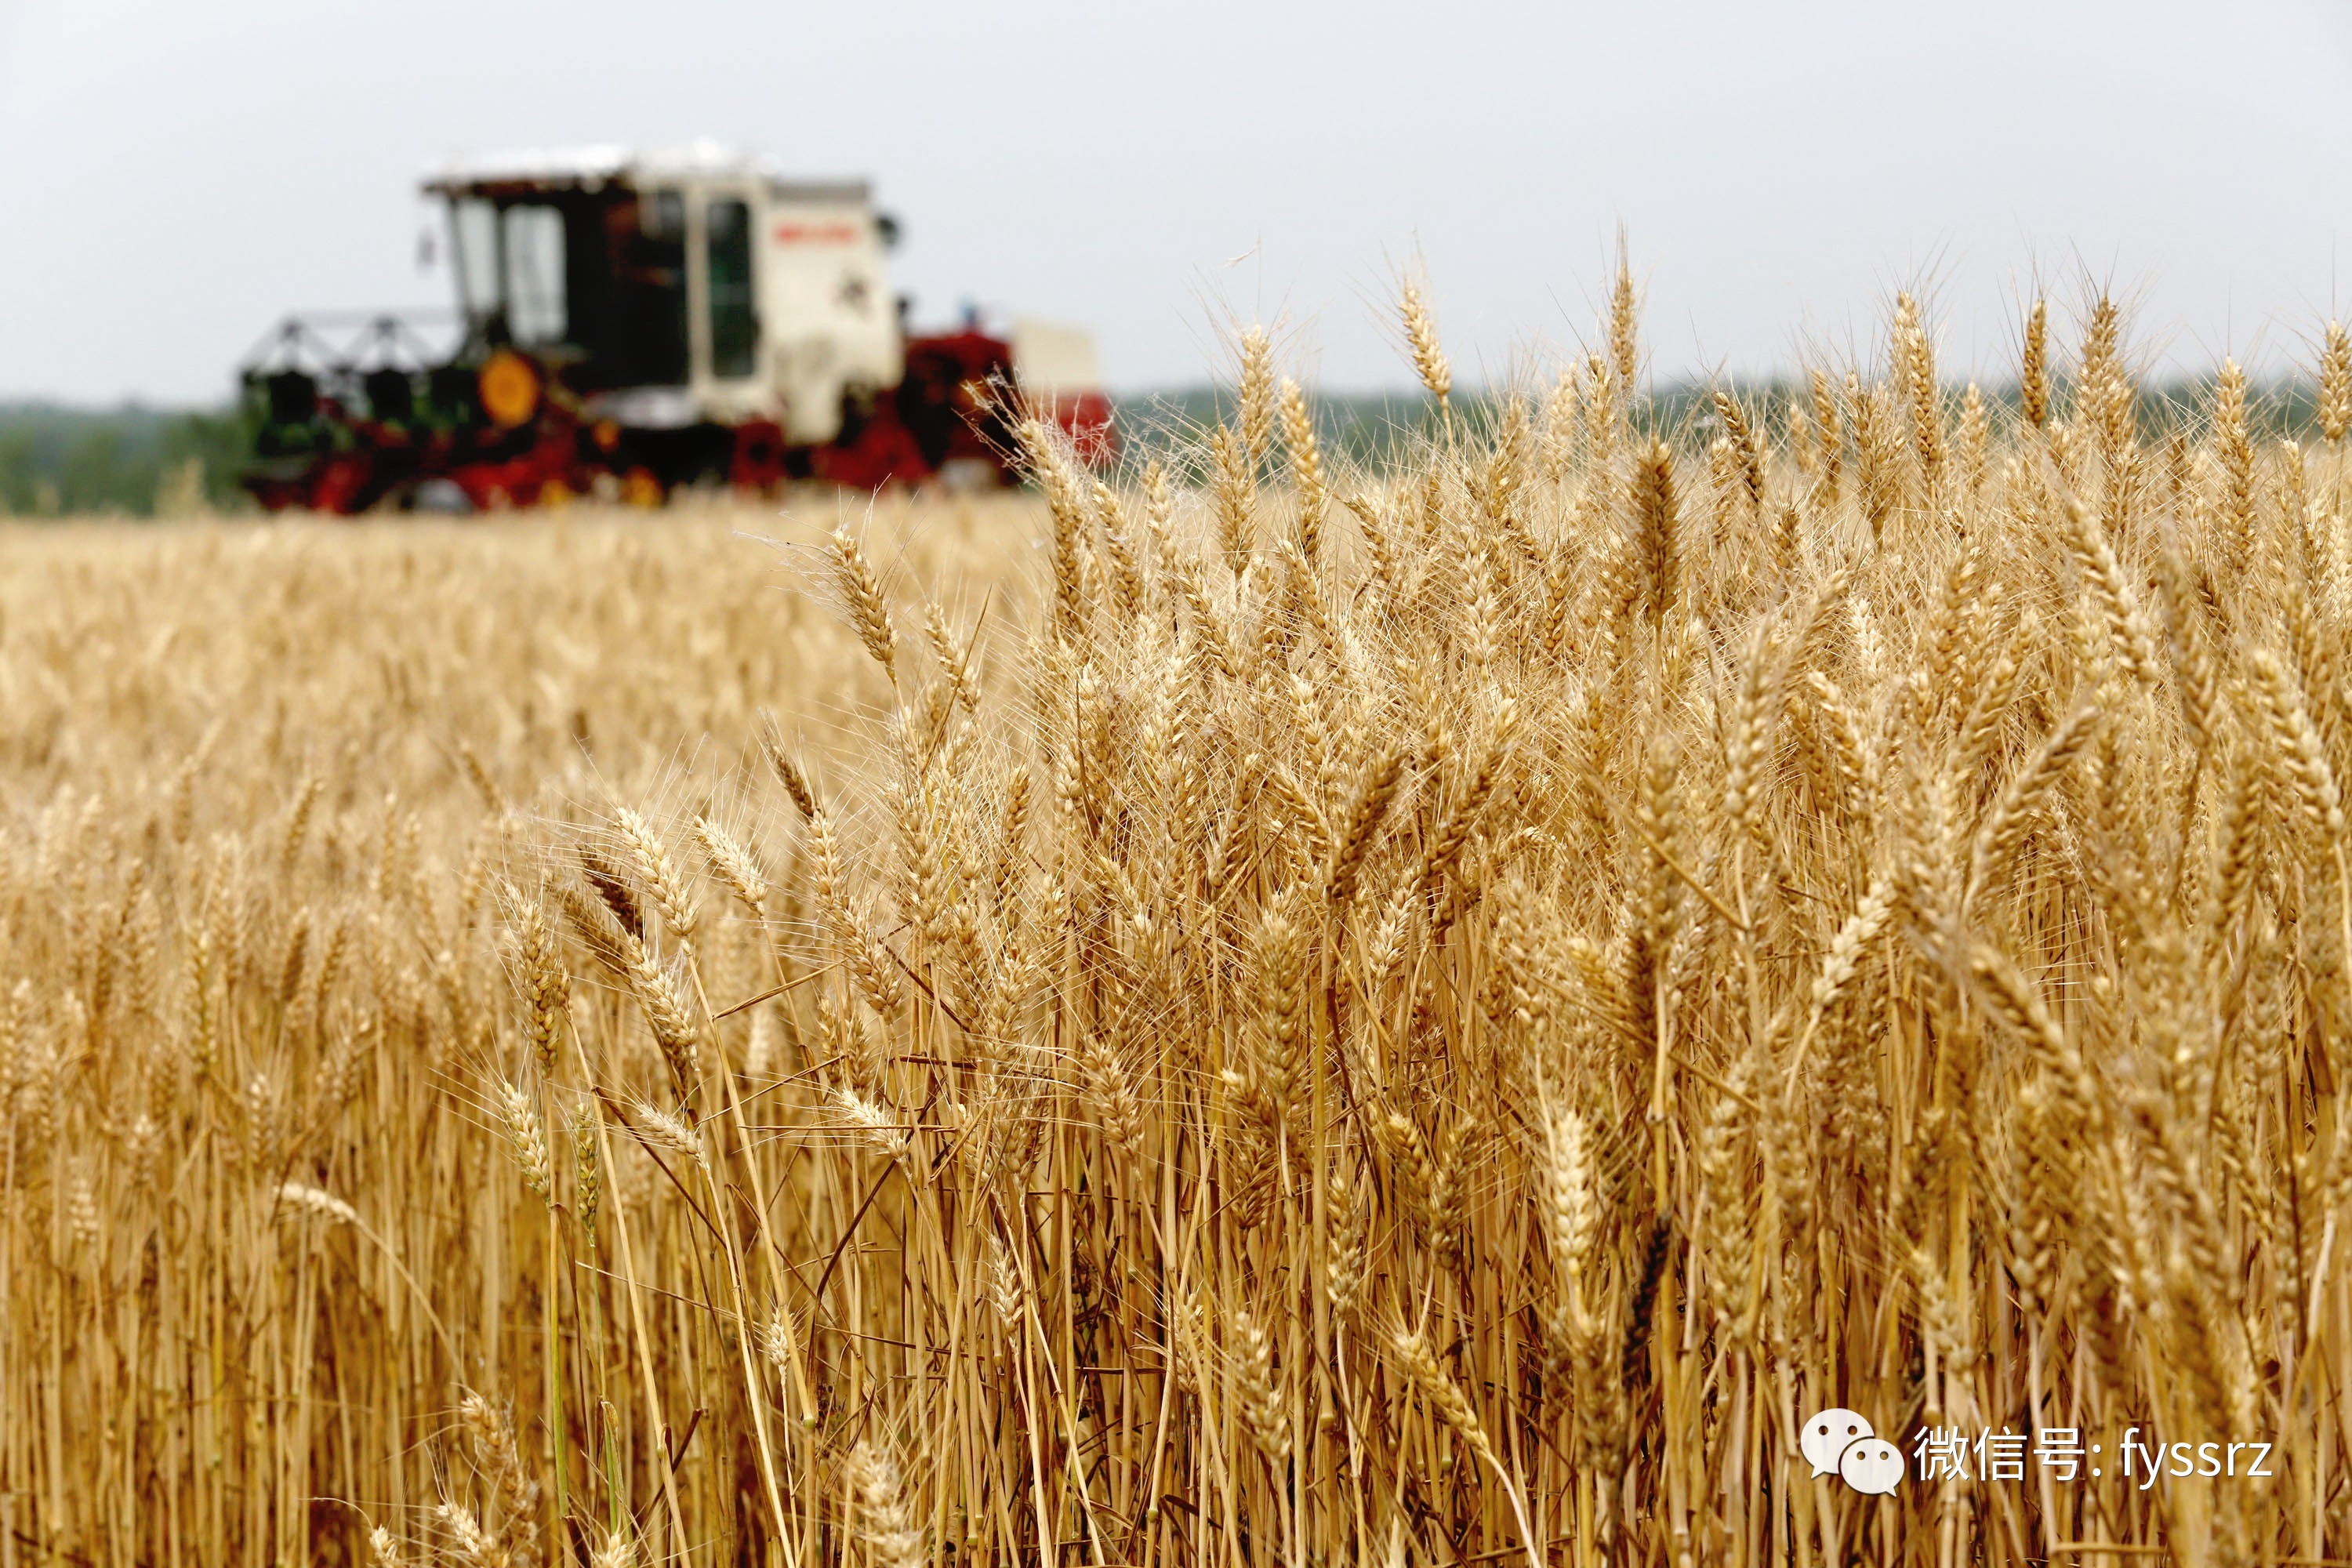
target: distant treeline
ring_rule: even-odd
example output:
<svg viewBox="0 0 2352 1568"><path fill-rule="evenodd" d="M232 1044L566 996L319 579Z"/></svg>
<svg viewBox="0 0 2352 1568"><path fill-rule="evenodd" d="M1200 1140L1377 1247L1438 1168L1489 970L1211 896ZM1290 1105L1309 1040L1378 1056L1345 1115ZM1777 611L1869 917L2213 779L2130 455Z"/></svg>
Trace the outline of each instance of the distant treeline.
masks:
<svg viewBox="0 0 2352 1568"><path fill-rule="evenodd" d="M30 516L107 514L147 516L156 513L160 497L167 512L242 505L236 477L249 441L244 421L230 411L161 410L133 404L113 409L85 409L45 404L0 404L0 515Z"/></svg>
<svg viewBox="0 0 2352 1568"><path fill-rule="evenodd" d="M236 510L249 505L237 481L251 439L247 421L235 410L168 410L133 405L106 410L38 403L0 404L0 516L178 514L203 509ZM1318 395L1313 401L1320 440L1342 461L1369 460L1395 447L1425 438L1438 428L1434 411L1425 395L1402 392ZM1231 414L1231 390L1202 387L1121 398L1117 416L1129 449L1133 455L1183 454L1188 473L1197 467L1197 445L1209 425ZM1699 442L1715 433L1709 384L1674 384L1641 400L1635 416L1643 426L1678 442ZM2151 438L2200 423L2212 404L2210 377L2141 387L2139 405L2143 434ZM2315 422L2311 385L2300 380L2278 380L2258 389L2252 402L2258 435L2312 438ZM1791 403L1810 396L1804 384L1790 380L1732 384L1749 416L1777 434ZM1454 418L1475 430L1495 419L1502 404L1496 394L1472 392L1454 398ZM1982 389L1996 416L2015 411L2016 388L2005 386ZM1956 417L1960 392L1949 389Z"/></svg>
<svg viewBox="0 0 2352 1568"><path fill-rule="evenodd" d="M1313 399L1318 440L1343 461L1370 461L1436 433L1440 424L1432 401L1419 391L1320 395ZM1182 471L1196 476L1203 462L1198 447L1211 423L1232 417L1235 396L1231 389L1201 387L1120 400L1118 424L1130 452L1178 455ZM1674 383L1636 400L1635 425L1682 447L1702 447L1721 431L1711 399L1717 383ZM2143 440L2158 441L2174 430L2198 430L2213 407L2214 377L2210 375L2138 386L2137 410ZM2314 386L2306 380L2281 378L2250 389L2249 414L2256 438L2317 440ZM1738 397L1748 418L1776 437L1784 433L1790 406L1811 402L1810 384L1793 379L1735 381L1720 384ZM1500 394L1459 391L1452 400L1454 418L1469 432L1487 430L1503 407ZM2019 389L2014 384L1979 388L1997 425L2016 420ZM1965 385L1948 384L1945 395L1951 417L1958 419ZM1536 389L1532 414L1540 420L1548 392ZM2063 384L2054 416L2067 409Z"/></svg>

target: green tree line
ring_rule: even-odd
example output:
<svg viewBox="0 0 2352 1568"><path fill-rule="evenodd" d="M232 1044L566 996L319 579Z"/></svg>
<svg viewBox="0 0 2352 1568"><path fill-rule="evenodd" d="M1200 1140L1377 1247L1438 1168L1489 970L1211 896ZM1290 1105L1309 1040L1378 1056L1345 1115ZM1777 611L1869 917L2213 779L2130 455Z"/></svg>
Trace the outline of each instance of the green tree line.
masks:
<svg viewBox="0 0 2352 1568"><path fill-rule="evenodd" d="M17 516L122 515L142 517L208 507L226 510L245 505L237 477L249 450L245 420L229 411L159 409L135 404L103 410L39 403L0 403L0 514Z"/></svg>
<svg viewBox="0 0 2352 1568"><path fill-rule="evenodd" d="M130 404L112 408L88 408L37 402L0 403L0 516L178 515L199 510L240 510L250 506L238 480L250 454L250 423L234 408L171 410ZM1362 461L1433 433L1433 411L1421 395L1405 393L1338 394L1315 396L1315 417L1324 444L1342 460ZM1230 408L1231 390L1199 387L1120 399L1117 416L1131 454L1174 457L1189 475L1202 433ZM1706 384L1676 382L1654 389L1639 410L1643 425L1674 439L1706 436L1713 418ZM2138 414L2147 435L2197 426L2210 406L2210 377L2142 387ZM2254 411L2260 434L2312 438L2311 387L2298 379L2281 379L2257 389ZM1757 380L1733 385L1751 416L1773 428L1807 394L1800 382ZM1468 431L1482 429L1497 416L1494 395L1467 388L1455 396L1455 417ZM2014 409L2014 386L1986 386L1986 402L1998 411Z"/></svg>

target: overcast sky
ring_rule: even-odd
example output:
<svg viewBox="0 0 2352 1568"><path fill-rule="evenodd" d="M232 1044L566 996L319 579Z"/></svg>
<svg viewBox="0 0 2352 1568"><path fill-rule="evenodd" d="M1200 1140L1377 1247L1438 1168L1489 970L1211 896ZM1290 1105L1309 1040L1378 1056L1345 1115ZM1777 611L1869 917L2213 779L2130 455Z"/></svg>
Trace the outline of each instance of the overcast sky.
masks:
<svg viewBox="0 0 2352 1568"><path fill-rule="evenodd" d="M661 146L705 133L760 149L793 173L866 175L906 229L896 280L937 321L965 301L1091 325L1114 386L1129 391L1205 380L1217 322L1236 314L1286 318L1303 369L1335 389L1393 385L1406 377L1384 310L1397 267L1422 257L1460 374L1497 373L1590 336L1618 223L1630 230L1656 372L1760 371L1864 341L1895 287L1924 284L1936 304L1948 368L2010 376L2018 303L2037 279L2071 304L2086 275L2129 294L2148 340L2186 366L2231 352L2284 368L2336 302L2352 314L2352 8L2337 0L1745 4L1192 3L695 0L410 0L375 6L325 0L0 0L0 395L216 400L238 356L286 310L444 302L447 278L417 269L418 175L452 153L598 140Z"/></svg>

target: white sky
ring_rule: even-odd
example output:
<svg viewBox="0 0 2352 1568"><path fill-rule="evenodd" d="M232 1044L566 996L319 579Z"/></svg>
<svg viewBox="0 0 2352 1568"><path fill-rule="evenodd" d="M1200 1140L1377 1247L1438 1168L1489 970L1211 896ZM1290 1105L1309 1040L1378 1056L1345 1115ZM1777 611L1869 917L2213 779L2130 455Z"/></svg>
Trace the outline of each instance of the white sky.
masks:
<svg viewBox="0 0 2352 1568"><path fill-rule="evenodd" d="M1335 389L1402 382L1384 309L1397 264L1423 255L1458 374L1497 372L1590 333L1617 223L1630 227L1656 372L1776 369L1809 345L1857 342L1898 285L1925 285L1941 322L1947 368L2011 375L2015 303L2038 276L2070 303L2087 275L2131 296L2145 344L2189 367L2231 352L2275 370L2294 361L2336 300L2352 313L2352 5L2337 0L1631 4L1192 3L692 0L415 0L372 5L325 0L0 0L0 395L217 400L239 355L285 310L443 302L447 279L416 270L417 175L450 153L555 142L670 143L705 133L762 150L795 173L868 175L907 229L896 281L937 321L966 300L1090 324L1114 385L1129 391L1205 380L1216 321L1231 312L1286 316L1302 368Z"/></svg>

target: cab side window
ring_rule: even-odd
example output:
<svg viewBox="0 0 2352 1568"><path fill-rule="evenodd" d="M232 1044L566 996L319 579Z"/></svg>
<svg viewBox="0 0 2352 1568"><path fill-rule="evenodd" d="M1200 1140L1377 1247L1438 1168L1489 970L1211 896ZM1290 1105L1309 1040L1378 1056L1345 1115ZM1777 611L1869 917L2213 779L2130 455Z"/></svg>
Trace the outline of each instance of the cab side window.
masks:
<svg viewBox="0 0 2352 1568"><path fill-rule="evenodd" d="M741 378L754 374L759 329L753 296L753 257L749 204L735 197L710 200L706 210L706 283L713 374L720 378Z"/></svg>

